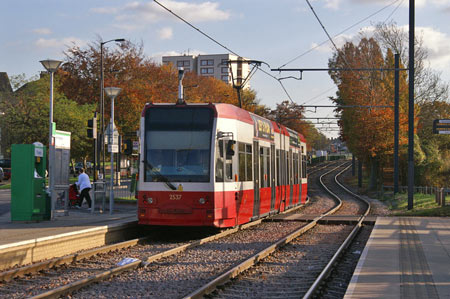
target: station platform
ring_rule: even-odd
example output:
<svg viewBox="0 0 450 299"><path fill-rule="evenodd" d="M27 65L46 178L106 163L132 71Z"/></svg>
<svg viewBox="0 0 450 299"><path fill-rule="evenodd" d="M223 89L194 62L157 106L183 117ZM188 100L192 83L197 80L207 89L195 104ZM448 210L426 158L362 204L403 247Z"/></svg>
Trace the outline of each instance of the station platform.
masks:
<svg viewBox="0 0 450 299"><path fill-rule="evenodd" d="M86 209L70 209L68 216L56 215L53 220L37 222L11 222L10 213L6 213L0 216L0 248L5 245L24 241L31 240L68 233L108 225L120 223L137 221L137 217L136 208L131 206L118 206L111 216L108 210L104 213L96 212L92 213Z"/></svg>
<svg viewBox="0 0 450 299"><path fill-rule="evenodd" d="M450 218L438 217L378 217L373 230L356 268L344 298L450 298Z"/></svg>
<svg viewBox="0 0 450 299"><path fill-rule="evenodd" d="M61 213L55 213L54 219L46 221L34 222L12 222L9 210L9 198L3 194L3 202L8 204L8 209L0 213L0 270L17 265L22 265L50 258L57 257L100 246L128 238L132 238L137 232L137 213L136 204L115 204L112 216L107 209L103 214L96 210L92 213L87 208L77 209L70 209L68 215Z"/></svg>

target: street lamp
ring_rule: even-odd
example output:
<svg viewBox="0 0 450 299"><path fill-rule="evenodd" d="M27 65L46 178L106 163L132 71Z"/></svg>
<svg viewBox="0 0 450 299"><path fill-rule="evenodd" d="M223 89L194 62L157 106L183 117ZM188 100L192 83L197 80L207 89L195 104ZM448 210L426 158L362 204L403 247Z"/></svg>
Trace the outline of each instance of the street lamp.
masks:
<svg viewBox="0 0 450 299"><path fill-rule="evenodd" d="M119 39L112 39L104 42L100 42L100 46L101 74L101 87L100 102L101 124L101 147L100 152L102 153L103 159L102 157L103 167L102 166L103 173L103 177L105 177L105 157L104 136L104 81L103 60L103 45L110 42L114 41L115 42L123 42L126 40L122 38ZM97 160L100 161L100 159Z"/></svg>
<svg viewBox="0 0 450 299"><path fill-rule="evenodd" d="M118 95L121 91L121 88L113 87L106 87L108 88L104 88L104 89L106 93L111 99L111 110L110 133L110 143L109 141L111 156L111 178L110 182L111 184L109 204L110 208L110 214L114 213L113 212L114 192L113 188L114 186L114 154L115 150L113 150L115 144L114 143L114 100Z"/></svg>
<svg viewBox="0 0 450 299"><path fill-rule="evenodd" d="M47 59L48 60L39 61L50 74L50 99L49 104L50 108L49 131L49 187L51 199L51 219L55 218L54 217L55 204L56 202L54 196L54 176L53 172L54 166L54 152L53 131L54 127L53 116L53 79L54 71L55 73L63 61Z"/></svg>

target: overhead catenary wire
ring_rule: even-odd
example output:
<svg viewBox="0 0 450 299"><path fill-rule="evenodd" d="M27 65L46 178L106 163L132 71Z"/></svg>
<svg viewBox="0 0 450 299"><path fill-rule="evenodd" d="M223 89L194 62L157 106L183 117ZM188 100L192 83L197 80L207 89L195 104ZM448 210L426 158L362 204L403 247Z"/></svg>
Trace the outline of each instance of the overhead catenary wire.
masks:
<svg viewBox="0 0 450 299"><path fill-rule="evenodd" d="M335 38L341 35L347 31L366 21L376 15L395 4L395 3L400 2L399 4L388 17L383 23L385 23L393 14L398 8L404 0L396 0L391 3L387 5L366 17L357 22L341 31L332 37ZM283 68L285 66L293 62L307 54L313 51L323 45L330 41L327 39L308 50L293 58L279 67L279 68Z"/></svg>
<svg viewBox="0 0 450 299"><path fill-rule="evenodd" d="M212 37L193 25L183 18L175 13L171 10L156 0L153 0L154 2L173 15L185 23L189 26L197 31L221 47L225 49L231 53L235 55L240 57L240 55L230 49L226 46L221 43Z"/></svg>
<svg viewBox="0 0 450 299"><path fill-rule="evenodd" d="M287 91L282 82L277 78L269 73L265 71L259 67L257 67L258 69L259 70L270 77L271 77L277 81L280 85L291 102L295 104L295 103L290 95Z"/></svg>

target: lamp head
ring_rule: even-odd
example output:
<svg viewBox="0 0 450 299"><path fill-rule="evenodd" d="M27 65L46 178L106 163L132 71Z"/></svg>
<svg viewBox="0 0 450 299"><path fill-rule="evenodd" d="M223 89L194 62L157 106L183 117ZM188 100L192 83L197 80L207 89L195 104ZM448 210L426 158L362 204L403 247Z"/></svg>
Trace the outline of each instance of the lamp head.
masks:
<svg viewBox="0 0 450 299"><path fill-rule="evenodd" d="M104 90L108 97L112 98L113 99L120 93L122 89L117 87L105 87Z"/></svg>
<svg viewBox="0 0 450 299"><path fill-rule="evenodd" d="M52 73L56 71L62 63L62 61L56 60L46 59L48 60L44 60L40 61L41 63L48 72Z"/></svg>

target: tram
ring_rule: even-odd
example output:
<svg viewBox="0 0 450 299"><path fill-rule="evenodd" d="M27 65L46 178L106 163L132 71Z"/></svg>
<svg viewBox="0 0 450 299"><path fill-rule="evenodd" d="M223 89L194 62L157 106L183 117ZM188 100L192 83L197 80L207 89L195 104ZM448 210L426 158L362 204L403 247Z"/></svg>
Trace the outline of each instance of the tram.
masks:
<svg viewBox="0 0 450 299"><path fill-rule="evenodd" d="M302 135L273 121L261 117L230 104L203 104L182 102L175 104L146 104L141 116L140 127L140 160L138 188L138 224L147 225L178 226L205 226L221 228L231 227L242 224L273 214L279 213L289 208L305 203L307 194L306 141Z"/></svg>

